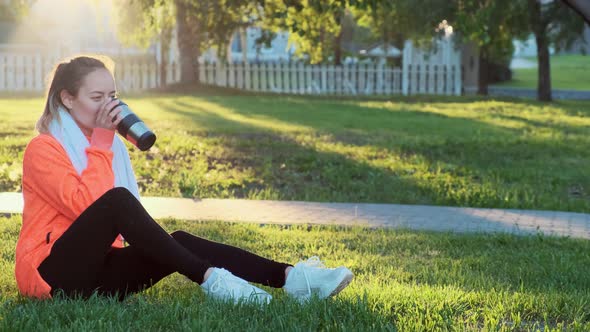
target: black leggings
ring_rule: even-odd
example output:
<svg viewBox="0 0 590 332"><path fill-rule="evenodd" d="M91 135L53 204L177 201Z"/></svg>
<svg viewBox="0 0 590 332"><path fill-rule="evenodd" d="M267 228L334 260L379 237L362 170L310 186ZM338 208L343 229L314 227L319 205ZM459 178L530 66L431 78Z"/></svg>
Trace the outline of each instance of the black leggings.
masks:
<svg viewBox="0 0 590 332"><path fill-rule="evenodd" d="M54 244L49 255L41 264L38 269L41 276L52 288L51 294L61 291L67 296L80 296L87 298L96 291L100 295L118 296L122 300L128 295L148 288L173 272L179 272L195 282L202 283L206 270L211 267L225 268L234 274L248 281L281 288L285 282L285 269L290 265L276 262L235 247L206 240L182 231L177 231L169 234L149 216L139 201L126 188L114 188L107 192L86 209ZM116 248L110 247L120 233L130 245L124 248Z"/></svg>

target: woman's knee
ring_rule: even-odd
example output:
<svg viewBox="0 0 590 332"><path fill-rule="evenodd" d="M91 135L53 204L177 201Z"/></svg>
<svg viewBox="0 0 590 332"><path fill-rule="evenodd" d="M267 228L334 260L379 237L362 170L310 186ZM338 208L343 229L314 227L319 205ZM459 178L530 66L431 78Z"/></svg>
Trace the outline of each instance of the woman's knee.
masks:
<svg viewBox="0 0 590 332"><path fill-rule="evenodd" d="M111 213L119 214L121 213L126 214L130 213L138 207L142 205L131 192L127 189L123 187L116 187L111 189L106 192L94 202L91 206L97 208L104 210L104 207L108 207Z"/></svg>
<svg viewBox="0 0 590 332"><path fill-rule="evenodd" d="M114 187L106 192L103 196L113 197L117 198L134 197L134 196L127 188L123 187Z"/></svg>
<svg viewBox="0 0 590 332"><path fill-rule="evenodd" d="M127 205L127 202L135 201L137 200L133 194L125 187L116 187L109 190L102 195L97 201L108 202L109 205L120 203Z"/></svg>
<svg viewBox="0 0 590 332"><path fill-rule="evenodd" d="M201 239L192 234L188 232L180 230L176 230L178 231L175 231L170 234L172 238L174 238L177 242L186 247L194 247L199 241Z"/></svg>
<svg viewBox="0 0 590 332"><path fill-rule="evenodd" d="M175 240L179 240L181 241L188 238L190 235L190 234L184 231L183 231L178 230L171 233L170 232L171 238L172 236Z"/></svg>

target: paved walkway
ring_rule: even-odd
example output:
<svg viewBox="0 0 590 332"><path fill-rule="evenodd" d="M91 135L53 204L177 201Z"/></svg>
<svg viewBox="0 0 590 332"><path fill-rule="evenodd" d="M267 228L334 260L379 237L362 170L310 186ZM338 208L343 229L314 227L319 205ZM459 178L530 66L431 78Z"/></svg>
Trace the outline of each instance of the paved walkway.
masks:
<svg viewBox="0 0 590 332"><path fill-rule="evenodd" d="M359 225L371 227L400 227L417 230L425 230L457 232L502 232L520 234L533 234L538 232L551 235L590 239L590 214L548 211L491 209L389 204L316 203L311 202L207 199L198 200L179 198L167 198L143 197L142 202L150 214L155 218L171 217L190 220L212 220L246 222L265 224L318 224L341 225ZM23 204L21 193L0 193L0 213L21 213Z"/></svg>
<svg viewBox="0 0 590 332"><path fill-rule="evenodd" d="M488 92L490 96L505 96L522 98L526 98L537 99L537 90L529 88L503 87L501 86L488 86ZM552 99L575 100L590 100L590 91L578 90L562 90L552 89Z"/></svg>

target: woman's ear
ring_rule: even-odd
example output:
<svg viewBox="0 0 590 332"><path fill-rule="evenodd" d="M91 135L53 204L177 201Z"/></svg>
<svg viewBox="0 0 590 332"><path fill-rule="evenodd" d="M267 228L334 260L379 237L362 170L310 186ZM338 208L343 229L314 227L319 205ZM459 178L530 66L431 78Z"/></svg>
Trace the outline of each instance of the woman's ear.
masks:
<svg viewBox="0 0 590 332"><path fill-rule="evenodd" d="M60 98L64 106L69 110L71 110L73 106L73 103L74 97L68 93L68 91L64 89L60 93Z"/></svg>

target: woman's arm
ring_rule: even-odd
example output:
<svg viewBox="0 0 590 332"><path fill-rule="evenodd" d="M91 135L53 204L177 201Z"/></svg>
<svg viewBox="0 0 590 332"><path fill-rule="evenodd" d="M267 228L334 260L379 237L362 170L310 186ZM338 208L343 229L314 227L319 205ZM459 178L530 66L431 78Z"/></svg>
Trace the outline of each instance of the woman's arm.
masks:
<svg viewBox="0 0 590 332"><path fill-rule="evenodd" d="M88 161L87 168L78 175L67 154L59 142L49 135L39 135L30 142L25 151L23 163L23 191L25 186L72 220L76 218L90 205L107 191L114 187L114 175L112 169L113 153L110 149L114 135L114 131L100 128L96 128L91 139L90 147L86 151Z"/></svg>

